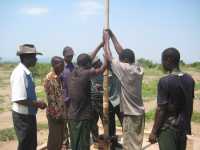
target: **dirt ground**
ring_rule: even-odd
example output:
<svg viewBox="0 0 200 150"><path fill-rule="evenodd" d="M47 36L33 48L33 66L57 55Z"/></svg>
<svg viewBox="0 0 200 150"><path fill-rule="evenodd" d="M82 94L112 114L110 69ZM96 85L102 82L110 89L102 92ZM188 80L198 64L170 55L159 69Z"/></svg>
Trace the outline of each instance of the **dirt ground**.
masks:
<svg viewBox="0 0 200 150"><path fill-rule="evenodd" d="M8 112L4 112L0 114L0 121L1 119L0 125L0 129L2 129L9 128L13 126L12 121L11 113L10 111ZM17 141L9 141L7 142L0 142L0 150L12 150L16 149L17 145ZM38 131L38 145L42 145L42 144L46 143L48 135L48 131L49 130L46 129ZM148 138L148 134L149 134L153 124L153 122L147 122L145 126L145 135L143 143L143 147L150 144L147 141ZM37 120L38 124L43 124L47 123L46 114L45 116L45 111L39 111L37 115ZM192 123L192 133L194 137L198 137L199 140L200 138L200 124L198 123ZM159 145L155 144L150 146L146 149L151 150L158 150L158 146ZM150 102L145 103L145 106L149 106L150 108L147 109L151 109L150 105L154 106L154 103L150 101ZM118 135L121 135L122 133L120 128L118 128ZM101 129L100 133L104 131L102 131L101 123L99 123ZM188 144L191 146L192 145L193 147L196 145L192 144ZM200 144L200 140L199 142L195 142ZM93 146L90 148L93 150ZM198 149L193 149L196 150L200 150Z"/></svg>
<svg viewBox="0 0 200 150"><path fill-rule="evenodd" d="M11 71L9 70L5 70L0 67L0 111L0 129L12 128L13 126L11 114L11 108L10 97L9 92L10 94L9 83L9 78ZM196 140L195 144L191 142L187 143L190 150L194 149L195 150L199 150L200 146L200 140L199 142L200 136L200 123L192 123L192 133ZM150 145L147 141L148 134L152 128L153 122L147 122L145 126L145 136L143 146L144 147L148 145L150 146L145 149L150 150L158 150L158 144ZM16 149L17 145L17 141L13 140L14 141L0 142L0 150L12 150ZM38 131L38 145L42 145L42 144L46 143L48 135L48 131L47 129L43 129L43 130ZM47 124L47 121L45 111L40 110L37 115L37 118L38 124ZM156 105L156 101L155 100L151 100L144 103L145 107L145 111L147 112L153 109L155 109ZM194 102L194 111L196 112L200 112L200 98L196 96L196 100ZM194 79L199 82L200 80L200 73L195 73L194 71L193 75ZM153 80L157 78L152 76L153 77L149 77L149 80ZM120 130L119 129L118 133L120 136L122 134ZM200 93L199 89L196 93Z"/></svg>

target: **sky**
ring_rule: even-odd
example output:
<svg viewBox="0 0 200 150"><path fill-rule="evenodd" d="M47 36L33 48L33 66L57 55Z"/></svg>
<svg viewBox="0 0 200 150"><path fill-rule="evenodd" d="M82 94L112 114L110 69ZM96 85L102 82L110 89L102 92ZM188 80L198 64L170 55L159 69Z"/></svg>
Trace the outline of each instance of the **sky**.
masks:
<svg viewBox="0 0 200 150"><path fill-rule="evenodd" d="M75 51L76 57L81 53L87 53L92 51L102 40L102 33L104 25L104 0L34 0L0 0L0 57L4 60L18 60L16 52L20 44L31 43L35 45L38 51L42 51L45 54L37 59L41 60L55 56L62 56L62 51L65 46L71 46ZM168 0L164 1L160 0L110 0L110 27L113 31L124 48L129 48L135 51L136 58L144 58L152 60L155 62L160 62L160 55L165 48L174 47L178 49L181 53L181 59L188 63L200 61L200 0ZM117 57L112 46L111 46L114 56Z"/></svg>

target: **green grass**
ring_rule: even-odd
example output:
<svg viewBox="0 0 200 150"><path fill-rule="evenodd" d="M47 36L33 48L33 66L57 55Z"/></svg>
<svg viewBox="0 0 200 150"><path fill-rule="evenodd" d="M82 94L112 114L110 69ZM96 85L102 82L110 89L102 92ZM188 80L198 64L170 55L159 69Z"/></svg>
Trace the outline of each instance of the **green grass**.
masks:
<svg viewBox="0 0 200 150"><path fill-rule="evenodd" d="M193 112L192 118L192 122L200 123L200 112Z"/></svg>
<svg viewBox="0 0 200 150"><path fill-rule="evenodd" d="M48 124L46 123L38 123L37 125L37 129L38 131L48 129Z"/></svg>
<svg viewBox="0 0 200 150"><path fill-rule="evenodd" d="M4 102L4 96L1 96L0 94L0 104Z"/></svg>
<svg viewBox="0 0 200 150"><path fill-rule="evenodd" d="M5 109L1 107L0 108L0 112L4 112Z"/></svg>
<svg viewBox="0 0 200 150"><path fill-rule="evenodd" d="M11 70L15 68L17 64L18 63L5 63L1 64L0 62L0 68L3 68L5 70Z"/></svg>
<svg viewBox="0 0 200 150"><path fill-rule="evenodd" d="M143 86L142 91L142 95L144 100L150 99L154 98L153 99L156 97L157 91L157 82L159 81L154 80L152 81L148 82L150 83L145 83L143 80L143 83L142 88Z"/></svg>
<svg viewBox="0 0 200 150"><path fill-rule="evenodd" d="M195 90L200 90L200 83L198 82L196 82L195 85Z"/></svg>
<svg viewBox="0 0 200 150"><path fill-rule="evenodd" d="M8 129L4 129L0 130L0 141L7 141L16 139L16 137L15 133L14 128L6 128Z"/></svg>
<svg viewBox="0 0 200 150"><path fill-rule="evenodd" d="M0 130L0 141L6 141L15 140L16 139L16 135L14 129L15 128L6 128L8 129L4 129ZM37 123L37 130L40 131L40 130L44 130L48 129L48 124L44 124L43 122L43 124L39 123L38 125Z"/></svg>
<svg viewBox="0 0 200 150"><path fill-rule="evenodd" d="M45 92L43 91L39 91L41 90L35 92L37 92L37 98L43 100L45 100Z"/></svg>
<svg viewBox="0 0 200 150"><path fill-rule="evenodd" d="M153 121L155 116L155 109L153 110L151 110L145 113L145 122Z"/></svg>
<svg viewBox="0 0 200 150"><path fill-rule="evenodd" d="M144 68L144 76L154 75L155 76L162 76L163 74L162 69L155 67L157 68Z"/></svg>
<svg viewBox="0 0 200 150"><path fill-rule="evenodd" d="M121 124L118 118L118 117L115 116L116 124L117 127L121 127Z"/></svg>

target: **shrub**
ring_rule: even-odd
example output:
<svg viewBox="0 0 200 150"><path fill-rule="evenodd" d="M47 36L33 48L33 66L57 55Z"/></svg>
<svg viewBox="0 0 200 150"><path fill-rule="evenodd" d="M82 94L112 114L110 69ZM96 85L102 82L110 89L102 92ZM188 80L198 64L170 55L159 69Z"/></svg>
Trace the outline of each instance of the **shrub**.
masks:
<svg viewBox="0 0 200 150"><path fill-rule="evenodd" d="M195 68L200 69L200 62L195 62L189 65L192 67Z"/></svg>
<svg viewBox="0 0 200 150"><path fill-rule="evenodd" d="M157 67L157 64L152 62L152 61L147 59L141 58L137 60L138 63L144 67L150 68L154 68Z"/></svg>
<svg viewBox="0 0 200 150"><path fill-rule="evenodd" d="M51 65L49 64L41 63L37 63L35 66L30 69L34 77L42 80L50 70L51 69Z"/></svg>

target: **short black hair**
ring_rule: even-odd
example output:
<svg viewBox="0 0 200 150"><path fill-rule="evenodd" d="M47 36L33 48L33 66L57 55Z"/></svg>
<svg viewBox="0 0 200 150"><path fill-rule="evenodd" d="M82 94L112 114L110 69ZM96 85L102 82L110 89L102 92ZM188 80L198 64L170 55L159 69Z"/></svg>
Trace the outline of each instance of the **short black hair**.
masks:
<svg viewBox="0 0 200 150"><path fill-rule="evenodd" d="M172 47L165 49L162 53L162 61L164 61L168 59L169 57L170 59L170 63L174 66L178 66L180 61L180 55L179 51L175 48L173 47Z"/></svg>
<svg viewBox="0 0 200 150"><path fill-rule="evenodd" d="M135 55L133 51L134 50L128 49L124 49L119 55L120 62L121 61L125 61L125 60L129 62L127 63L131 63L130 64L135 62Z"/></svg>
<svg viewBox="0 0 200 150"><path fill-rule="evenodd" d="M92 64L92 60L90 56L87 54L84 53L80 54L77 58L77 62L78 66L87 67L87 66Z"/></svg>
<svg viewBox="0 0 200 150"><path fill-rule="evenodd" d="M66 52L67 54L67 52L72 50L73 52L72 47L68 46L67 46L63 48L63 56L64 56Z"/></svg>
<svg viewBox="0 0 200 150"><path fill-rule="evenodd" d="M53 66L60 63L64 63L64 59L58 56L54 56L53 58L52 56L51 63L52 67Z"/></svg>

